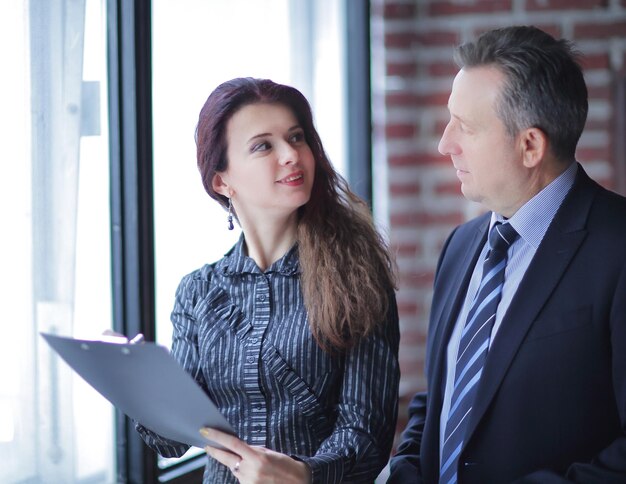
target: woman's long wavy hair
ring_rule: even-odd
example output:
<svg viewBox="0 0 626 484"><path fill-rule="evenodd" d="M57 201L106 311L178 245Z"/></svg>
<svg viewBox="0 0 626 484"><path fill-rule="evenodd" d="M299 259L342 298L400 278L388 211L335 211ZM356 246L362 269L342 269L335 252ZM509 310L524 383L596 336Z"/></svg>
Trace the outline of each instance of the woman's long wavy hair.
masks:
<svg viewBox="0 0 626 484"><path fill-rule="evenodd" d="M299 209L297 239L303 296L312 333L320 346L328 351L348 349L386 320L395 285L394 263L386 243L375 228L367 205L349 189L346 182L333 168L324 150L319 136L315 128L309 103L297 89L265 79L239 78L224 82L212 92L201 110L196 131L197 160L204 187L208 194L226 208L228 204L227 198L213 191L212 181L216 173L226 170L228 162L227 157L226 125L233 114L246 105L258 103L274 103L289 107L298 119L315 160L315 177L310 200Z"/></svg>

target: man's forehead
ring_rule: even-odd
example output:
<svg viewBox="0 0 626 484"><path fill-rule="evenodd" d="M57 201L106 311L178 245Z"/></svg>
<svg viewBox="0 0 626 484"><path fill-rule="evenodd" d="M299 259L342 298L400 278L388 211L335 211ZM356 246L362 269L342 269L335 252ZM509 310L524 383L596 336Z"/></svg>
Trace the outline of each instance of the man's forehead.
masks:
<svg viewBox="0 0 626 484"><path fill-rule="evenodd" d="M477 110L481 111L485 109L493 109L503 81L503 74L493 67L477 67L469 69L461 69L454 79L452 90L448 102L448 109L452 115L461 119L472 117Z"/></svg>

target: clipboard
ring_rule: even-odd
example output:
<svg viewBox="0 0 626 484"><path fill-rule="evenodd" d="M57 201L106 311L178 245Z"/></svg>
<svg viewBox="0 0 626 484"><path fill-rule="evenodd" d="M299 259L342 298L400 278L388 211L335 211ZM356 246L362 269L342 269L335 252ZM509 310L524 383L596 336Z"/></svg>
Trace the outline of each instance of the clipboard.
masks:
<svg viewBox="0 0 626 484"><path fill-rule="evenodd" d="M171 355L165 347L149 342L138 344L75 339L41 332L41 335L58 355L77 373L105 398L126 415L161 436L183 443L202 448L210 442L199 434L200 427L211 427L236 436L233 428L202 389Z"/></svg>

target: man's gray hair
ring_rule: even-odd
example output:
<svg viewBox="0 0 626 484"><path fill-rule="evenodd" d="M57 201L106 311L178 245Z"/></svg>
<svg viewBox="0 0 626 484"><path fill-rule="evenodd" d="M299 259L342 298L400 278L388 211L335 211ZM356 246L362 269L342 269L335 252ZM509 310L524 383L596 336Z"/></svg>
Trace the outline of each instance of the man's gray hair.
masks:
<svg viewBox="0 0 626 484"><path fill-rule="evenodd" d="M521 130L532 127L541 129L549 140L549 148L556 157L564 161L574 160L576 146L585 125L588 109L587 90L579 60L582 54L575 50L572 43L563 39L558 40L533 26L516 26L492 30L484 33L475 41L464 44L456 49L454 58L459 67L467 69L483 66L494 66L506 75L505 85L496 102L496 111L511 136L517 135Z"/></svg>

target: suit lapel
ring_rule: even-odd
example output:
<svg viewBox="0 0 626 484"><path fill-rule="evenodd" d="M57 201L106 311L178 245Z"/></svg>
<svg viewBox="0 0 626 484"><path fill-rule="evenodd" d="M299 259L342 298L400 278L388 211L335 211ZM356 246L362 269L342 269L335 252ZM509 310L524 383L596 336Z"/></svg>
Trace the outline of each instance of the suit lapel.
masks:
<svg viewBox="0 0 626 484"><path fill-rule="evenodd" d="M507 311L493 343L484 367L470 421L467 429L469 437L464 441L466 445L485 413L532 324L559 282L586 235L585 222L597 185L589 179L580 166L579 171L574 185L554 219L529 266Z"/></svg>
<svg viewBox="0 0 626 484"><path fill-rule="evenodd" d="M476 228L465 246L466 250L457 260L451 263L457 267L456 273L460 277L451 277L451 287L446 291L445 302L440 312L433 321L437 321L435 328L434 342L433 347L436 351L434 360L436 367L432 373L435 382L443 382L443 386L438 384L437 393L442 395L445 384L445 376L447 344L441 344L448 341L457 319L459 311L466 294L476 260L485 241L489 218L485 218L485 222Z"/></svg>

